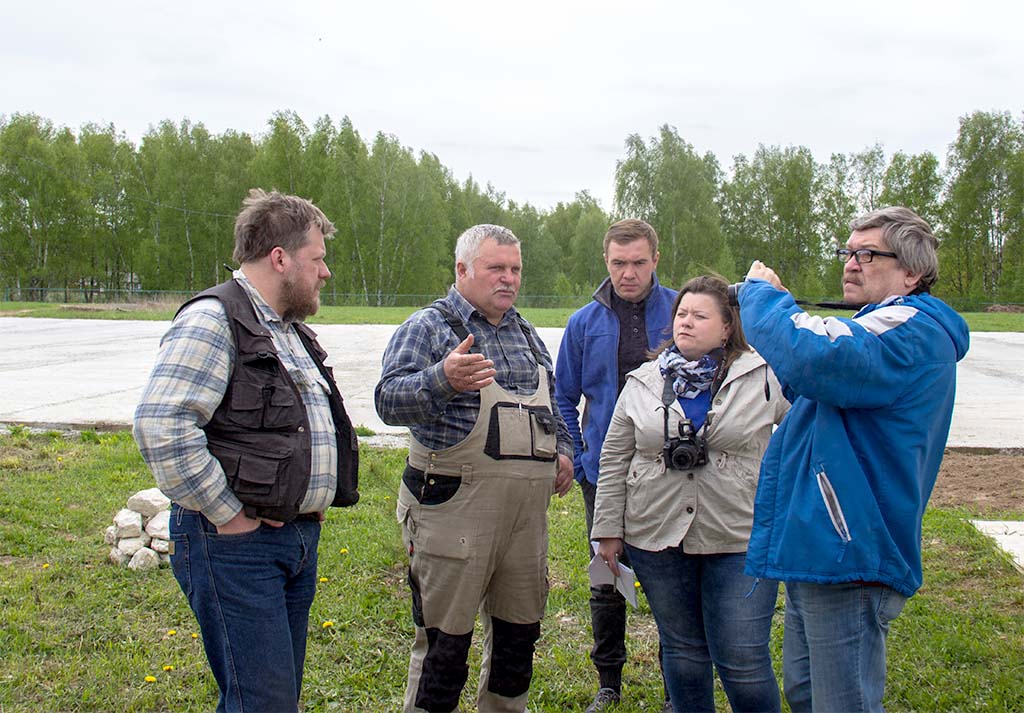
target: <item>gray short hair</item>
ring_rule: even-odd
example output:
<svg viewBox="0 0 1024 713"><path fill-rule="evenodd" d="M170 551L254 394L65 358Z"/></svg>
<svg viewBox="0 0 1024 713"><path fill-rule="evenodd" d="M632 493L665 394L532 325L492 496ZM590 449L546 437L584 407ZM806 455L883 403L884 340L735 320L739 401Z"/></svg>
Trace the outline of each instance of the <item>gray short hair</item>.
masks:
<svg viewBox="0 0 1024 713"><path fill-rule="evenodd" d="M861 231L881 227L883 237L890 250L896 254L899 264L910 272L921 275L916 292L928 292L938 279L938 259L937 250L939 243L928 222L906 207L894 206L872 211L852 220L849 227L853 231Z"/></svg>
<svg viewBox="0 0 1024 713"><path fill-rule="evenodd" d="M519 245L520 241L508 228L492 224L479 224L471 227L464 231L457 239L455 250L455 256L456 264L460 262L466 265L468 271L472 275L473 263L479 254L481 244L488 238L495 240L500 245Z"/></svg>

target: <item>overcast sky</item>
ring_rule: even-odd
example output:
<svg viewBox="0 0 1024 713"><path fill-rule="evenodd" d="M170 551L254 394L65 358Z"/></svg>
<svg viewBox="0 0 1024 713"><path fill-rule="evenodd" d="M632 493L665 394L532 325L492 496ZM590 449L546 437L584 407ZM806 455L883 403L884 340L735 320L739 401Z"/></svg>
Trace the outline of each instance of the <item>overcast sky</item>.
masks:
<svg viewBox="0 0 1024 713"><path fill-rule="evenodd" d="M379 130L396 136L404 146L434 153L461 181L471 174L482 186L489 182L509 198L547 209L585 189L611 210L615 166L629 133L651 138L662 124L671 124L699 152L712 151L727 170L736 154L752 155L759 144L807 146L819 162L881 142L887 153L932 151L942 159L957 133L958 118L976 110L1010 110L1018 119L1024 104L1024 4L1007 0L808 2L781 0L750 2L534 2L317 2L96 0L68 2L6 1L0 24L0 114L32 112L75 129L87 122L109 123L137 143L151 124L186 117L216 133L231 129L258 135L276 110L295 110L310 128L325 113L337 122L346 114L368 144Z"/></svg>

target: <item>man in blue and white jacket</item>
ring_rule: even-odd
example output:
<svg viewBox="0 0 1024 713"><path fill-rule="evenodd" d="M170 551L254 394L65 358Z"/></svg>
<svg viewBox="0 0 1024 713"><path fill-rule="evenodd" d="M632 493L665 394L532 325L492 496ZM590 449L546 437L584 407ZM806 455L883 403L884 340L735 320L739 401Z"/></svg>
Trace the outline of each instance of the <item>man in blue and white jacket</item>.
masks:
<svg viewBox="0 0 1024 713"><path fill-rule="evenodd" d="M923 514L937 476L949 430L954 399L957 362L968 352L968 325L953 309L928 293L938 274L937 243L928 223L907 208L895 207L874 211L854 220L846 247L835 250L843 264L843 301L863 307L852 319L812 317L799 308L771 269L756 260L738 291L744 332L784 385L793 406L771 441L762 464L746 567L750 576L784 580L787 592L784 643L784 692L792 710L881 711L885 680L885 642L889 625L922 583L921 528Z"/></svg>
<svg viewBox="0 0 1024 713"><path fill-rule="evenodd" d="M659 284L655 272L659 257L657 233L651 225L639 219L623 219L610 226L603 240L604 257L609 276L594 291L592 301L570 316L557 356L555 391L557 403L574 442L574 470L584 498L588 542L593 520L601 448L620 392L627 374L648 360L647 354L670 336L671 312L676 292ZM590 607L594 642L590 656L599 674L599 689L587 713L596 713L620 702L621 674L626 658L625 636L626 602L611 584L591 589ZM584 396L586 400L582 431L577 407Z"/></svg>

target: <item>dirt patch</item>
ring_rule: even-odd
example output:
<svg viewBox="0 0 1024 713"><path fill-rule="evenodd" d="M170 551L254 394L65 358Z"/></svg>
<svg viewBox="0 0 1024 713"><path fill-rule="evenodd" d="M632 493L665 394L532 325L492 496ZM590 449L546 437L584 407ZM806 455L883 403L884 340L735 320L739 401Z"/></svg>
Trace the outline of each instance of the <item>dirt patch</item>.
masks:
<svg viewBox="0 0 1024 713"><path fill-rule="evenodd" d="M1007 305L999 304L994 304L985 308L984 312L993 313L1024 313L1024 305L1020 304L1011 304Z"/></svg>
<svg viewBox="0 0 1024 713"><path fill-rule="evenodd" d="M981 453L947 449L930 502L933 507L964 507L980 516L996 512L1024 510L1024 452Z"/></svg>

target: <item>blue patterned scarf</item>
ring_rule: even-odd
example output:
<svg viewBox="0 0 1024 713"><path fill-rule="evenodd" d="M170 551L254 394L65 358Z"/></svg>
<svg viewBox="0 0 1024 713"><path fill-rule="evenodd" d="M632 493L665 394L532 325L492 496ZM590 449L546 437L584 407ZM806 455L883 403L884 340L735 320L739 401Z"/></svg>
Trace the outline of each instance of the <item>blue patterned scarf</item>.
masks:
<svg viewBox="0 0 1024 713"><path fill-rule="evenodd" d="M723 349L715 349L695 361L687 361L674 344L660 354L658 358L659 367L662 375L665 379L673 378L673 389L678 398L692 399L710 388L714 380L720 362L724 354Z"/></svg>

